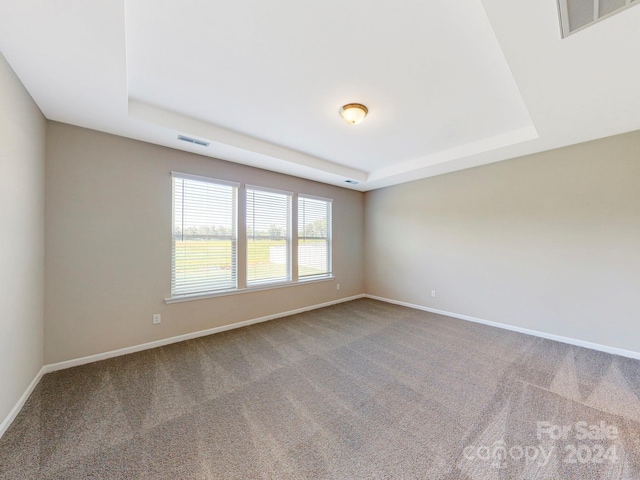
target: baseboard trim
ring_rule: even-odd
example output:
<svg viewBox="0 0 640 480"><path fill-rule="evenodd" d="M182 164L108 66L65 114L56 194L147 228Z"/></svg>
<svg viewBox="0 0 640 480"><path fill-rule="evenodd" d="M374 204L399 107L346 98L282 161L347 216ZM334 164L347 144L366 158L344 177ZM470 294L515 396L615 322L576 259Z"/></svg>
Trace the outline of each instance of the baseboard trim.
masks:
<svg viewBox="0 0 640 480"><path fill-rule="evenodd" d="M384 302L398 305L468 321L526 334L563 343L626 357L640 360L640 352L637 352L581 340L515 326L498 322L491 321L466 315L445 311L410 303L373 295L365 294L364 297Z"/></svg>
<svg viewBox="0 0 640 480"><path fill-rule="evenodd" d="M60 370L95 362L154 348L213 334L267 321L313 310L366 297L364 294L360 294L331 301L265 316L199 331L141 344L83 357L46 365L43 367L44 373L48 373Z"/></svg>
<svg viewBox="0 0 640 480"><path fill-rule="evenodd" d="M0 424L0 438L4 435L19 413L44 374L128 354L213 334L292 315L354 300L364 298L364 294L357 295L287 311L213 328L172 337L147 343L110 351L52 364L44 365L36 375L7 416Z"/></svg>
<svg viewBox="0 0 640 480"><path fill-rule="evenodd" d="M22 395L4 420L0 424L0 439L8 429L22 409L31 394L45 373L45 369L43 366L32 380Z"/></svg>
<svg viewBox="0 0 640 480"><path fill-rule="evenodd" d="M201 337L246 326L321 308L362 298L368 298L388 303L433 313L530 335L612 354L640 360L640 353L628 350L524 328L465 315L369 294L361 294L288 311L238 322L231 324L128 347L43 366L33 379L23 394L4 420L0 424L0 438L2 437L19 413L44 374L60 370L120 356Z"/></svg>

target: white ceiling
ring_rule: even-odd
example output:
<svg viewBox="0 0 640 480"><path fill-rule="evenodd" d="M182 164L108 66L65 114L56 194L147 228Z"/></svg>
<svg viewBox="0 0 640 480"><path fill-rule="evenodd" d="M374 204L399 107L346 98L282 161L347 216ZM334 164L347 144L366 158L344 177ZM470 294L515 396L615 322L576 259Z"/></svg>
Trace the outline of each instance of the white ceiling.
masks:
<svg viewBox="0 0 640 480"><path fill-rule="evenodd" d="M615 134L640 129L640 62L636 61L640 35L640 8L632 8L561 40L556 1L462 0L455 2L336 0L317 2L244 0L217 2L198 0L94 0L0 0L0 48L47 118L128 137L364 191ZM340 105L352 102L365 103L371 112L362 124L350 127L337 116ZM200 147L176 140L179 133L211 141L210 147ZM361 182L354 187L343 183L346 178Z"/></svg>

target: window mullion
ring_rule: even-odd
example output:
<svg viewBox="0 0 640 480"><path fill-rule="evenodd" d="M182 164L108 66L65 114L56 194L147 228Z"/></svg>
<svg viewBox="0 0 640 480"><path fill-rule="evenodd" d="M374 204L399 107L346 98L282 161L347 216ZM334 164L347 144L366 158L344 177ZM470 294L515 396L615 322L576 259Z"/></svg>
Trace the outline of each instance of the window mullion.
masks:
<svg viewBox="0 0 640 480"><path fill-rule="evenodd" d="M247 287L247 273L248 269L247 260L247 217L246 213L247 195L247 190L245 185L241 185L238 191L238 209L237 217L238 221L237 250L237 262L238 288L243 289Z"/></svg>
<svg viewBox="0 0 640 480"><path fill-rule="evenodd" d="M291 224L291 246L290 250L291 264L291 273L292 281L296 283L299 279L298 256L298 217L299 213L298 208L298 194L294 193L291 204L292 217Z"/></svg>

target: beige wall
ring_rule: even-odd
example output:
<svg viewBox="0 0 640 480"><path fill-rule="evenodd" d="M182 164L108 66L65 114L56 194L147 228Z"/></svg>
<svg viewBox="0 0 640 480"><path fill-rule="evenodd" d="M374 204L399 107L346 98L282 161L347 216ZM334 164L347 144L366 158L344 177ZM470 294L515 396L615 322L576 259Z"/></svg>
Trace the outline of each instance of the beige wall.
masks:
<svg viewBox="0 0 640 480"><path fill-rule="evenodd" d="M45 118L0 53L0 176L2 183L0 190L0 290L2 294L0 305L0 424L7 416L42 366L43 338L44 272L44 218Z"/></svg>
<svg viewBox="0 0 640 480"><path fill-rule="evenodd" d="M58 123L49 122L47 141L46 200L46 286L45 363L53 363L273 314L363 293L363 194L340 188ZM167 305L162 300L170 295L171 233L171 180L171 170L334 198L334 281L324 282ZM162 324L152 326L153 313L162 313Z"/></svg>
<svg viewBox="0 0 640 480"><path fill-rule="evenodd" d="M567 337L640 352L640 131L370 192L365 195L365 291L370 294ZM434 288L438 292L435 299L429 294Z"/></svg>

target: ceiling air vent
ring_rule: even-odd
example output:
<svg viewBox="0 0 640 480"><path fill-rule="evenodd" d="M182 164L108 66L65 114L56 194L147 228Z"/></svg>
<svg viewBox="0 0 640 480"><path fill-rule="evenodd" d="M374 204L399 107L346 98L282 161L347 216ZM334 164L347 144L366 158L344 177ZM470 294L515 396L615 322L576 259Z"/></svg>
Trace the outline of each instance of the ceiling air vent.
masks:
<svg viewBox="0 0 640 480"><path fill-rule="evenodd" d="M633 5L640 4L640 0L558 0L559 11L563 38L596 22L609 17Z"/></svg>
<svg viewBox="0 0 640 480"><path fill-rule="evenodd" d="M179 140L198 145L202 146L207 147L211 144L210 143L205 141L196 139L189 137L181 135L179 135L178 138Z"/></svg>
<svg viewBox="0 0 640 480"><path fill-rule="evenodd" d="M348 179L349 180L345 180L345 184L346 183L354 185L356 185L360 182L354 180Z"/></svg>

